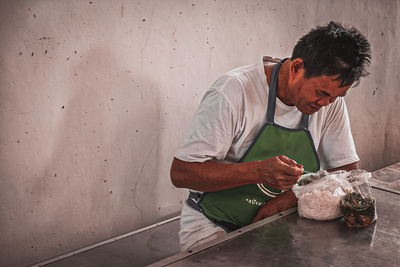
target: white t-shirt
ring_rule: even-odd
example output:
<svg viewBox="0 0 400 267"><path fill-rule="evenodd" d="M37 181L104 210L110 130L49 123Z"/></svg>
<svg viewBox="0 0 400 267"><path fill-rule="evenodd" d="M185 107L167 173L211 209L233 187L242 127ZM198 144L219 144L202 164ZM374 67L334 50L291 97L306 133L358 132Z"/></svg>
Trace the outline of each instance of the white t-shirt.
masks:
<svg viewBox="0 0 400 267"><path fill-rule="evenodd" d="M266 121L266 117L268 102L269 88L264 70L264 64L260 63L241 67L233 70L223 75L212 85L203 98L180 147L175 153L175 157L183 161L192 162L202 162L210 160L217 162L230 163L237 162L242 156ZM336 101L327 106L322 107L319 111L310 116L309 128L320 162L321 169L330 169L359 161L355 148L351 132L347 109L343 98L339 97ZM274 122L287 128L300 128L302 113L294 106L287 106L277 98ZM191 209L183 207L182 216L205 216L198 212L187 212ZM190 225L182 225L181 219L181 232L190 233Z"/></svg>
<svg viewBox="0 0 400 267"><path fill-rule="evenodd" d="M237 162L251 144L254 138L266 121L269 88L267 83L263 63L239 67L225 74L217 80L205 94L186 134L183 142L175 154L176 158L189 162L202 162L210 160L218 162ZM316 113L310 116L309 129L313 139L315 147L321 162L321 169L328 169L342 166L359 160L355 148L351 133L349 120L345 103L343 98L339 97L334 103L323 107ZM275 123L288 128L299 128L302 114L295 106L288 106L276 98Z"/></svg>

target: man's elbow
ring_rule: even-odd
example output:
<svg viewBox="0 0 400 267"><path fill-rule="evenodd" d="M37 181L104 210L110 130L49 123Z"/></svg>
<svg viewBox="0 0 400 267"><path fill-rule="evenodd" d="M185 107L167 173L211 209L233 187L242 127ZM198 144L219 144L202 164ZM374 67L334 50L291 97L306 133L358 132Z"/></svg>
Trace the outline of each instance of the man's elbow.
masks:
<svg viewBox="0 0 400 267"><path fill-rule="evenodd" d="M182 188L184 187L182 181L179 176L180 175L177 175L171 168L170 177L171 181L173 185L177 188Z"/></svg>
<svg viewBox="0 0 400 267"><path fill-rule="evenodd" d="M178 188L184 188L184 179L182 173L181 167L177 159L175 157L171 165L170 172L170 178L173 185Z"/></svg>

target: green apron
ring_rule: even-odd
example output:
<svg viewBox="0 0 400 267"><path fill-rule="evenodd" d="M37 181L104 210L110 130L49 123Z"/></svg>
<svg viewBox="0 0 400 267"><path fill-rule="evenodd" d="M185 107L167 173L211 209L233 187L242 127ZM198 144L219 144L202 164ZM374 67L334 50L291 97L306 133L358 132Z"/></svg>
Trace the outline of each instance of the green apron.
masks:
<svg viewBox="0 0 400 267"><path fill-rule="evenodd" d="M264 160L271 157L284 155L303 165L306 172L315 172L319 170L319 160L308 127L308 115L302 114L301 129L289 129L281 126L274 123L274 119L276 100L276 92L279 69L284 59L274 66L271 76L271 85L269 90L269 94L267 114L267 122L261 129L251 145L239 161L240 162L246 162ZM250 224L260 209L266 202L282 193L283 191L275 189L263 184L251 184L221 191L205 193L201 195L197 193L191 192L187 201L190 206L204 213L207 218L229 230L234 230L244 226Z"/></svg>

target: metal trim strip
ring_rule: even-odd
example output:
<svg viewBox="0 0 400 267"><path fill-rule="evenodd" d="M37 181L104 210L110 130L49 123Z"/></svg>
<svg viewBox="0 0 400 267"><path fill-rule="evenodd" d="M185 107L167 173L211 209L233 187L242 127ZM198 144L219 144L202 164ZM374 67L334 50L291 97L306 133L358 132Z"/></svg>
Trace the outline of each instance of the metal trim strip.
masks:
<svg viewBox="0 0 400 267"><path fill-rule="evenodd" d="M400 191L390 188L386 187L383 187L379 185L374 184L376 185L371 185L371 187L376 189L384 191L395 194L400 195Z"/></svg>
<svg viewBox="0 0 400 267"><path fill-rule="evenodd" d="M85 247L79 249L59 256L39 263L29 266L32 267L37 267L42 266L61 260L75 255L100 246L119 240L139 233L159 226L170 222L176 220L180 218L180 216L176 216L171 218L140 229L130 232L124 234L110 239L99 242L89 246Z"/></svg>

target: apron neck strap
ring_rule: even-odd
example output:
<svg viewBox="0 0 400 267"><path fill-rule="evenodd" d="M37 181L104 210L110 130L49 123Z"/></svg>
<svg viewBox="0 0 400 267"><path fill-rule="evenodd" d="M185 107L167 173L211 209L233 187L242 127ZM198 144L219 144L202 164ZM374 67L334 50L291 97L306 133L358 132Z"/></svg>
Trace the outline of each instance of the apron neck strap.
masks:
<svg viewBox="0 0 400 267"><path fill-rule="evenodd" d="M303 113L302 115L301 126L304 129L308 129L309 121L309 115Z"/></svg>
<svg viewBox="0 0 400 267"><path fill-rule="evenodd" d="M274 119L276 103L277 92L277 88L278 80L279 70L282 64L288 58L285 58L278 62L273 68L271 74L271 80L269 88L268 108L267 109L267 123L272 124L274 124ZM308 129L309 115L303 114L302 113L301 127L304 129Z"/></svg>

